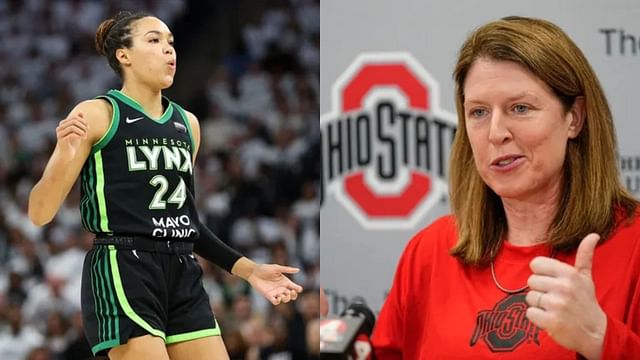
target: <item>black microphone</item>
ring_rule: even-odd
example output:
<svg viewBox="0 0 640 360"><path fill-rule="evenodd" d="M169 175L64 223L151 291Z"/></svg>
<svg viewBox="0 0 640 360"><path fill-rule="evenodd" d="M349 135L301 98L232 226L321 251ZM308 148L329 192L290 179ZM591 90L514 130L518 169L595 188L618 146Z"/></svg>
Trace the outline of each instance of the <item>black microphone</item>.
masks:
<svg viewBox="0 0 640 360"><path fill-rule="evenodd" d="M374 359L373 350L370 340L370 338L375 322L375 315L364 303L352 303L341 313L339 317L328 317L320 321L320 354L322 359L335 360L365 360Z"/></svg>

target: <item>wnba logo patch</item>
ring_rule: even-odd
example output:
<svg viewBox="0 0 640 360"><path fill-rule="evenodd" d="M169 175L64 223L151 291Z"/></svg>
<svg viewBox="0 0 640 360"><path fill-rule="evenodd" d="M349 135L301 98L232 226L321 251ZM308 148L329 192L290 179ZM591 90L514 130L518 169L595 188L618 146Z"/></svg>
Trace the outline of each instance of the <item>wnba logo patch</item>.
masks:
<svg viewBox="0 0 640 360"><path fill-rule="evenodd" d="M321 116L323 168L323 197L332 194L366 229L406 229L415 227L433 205L447 196L447 165L450 148L456 129L456 115L440 110L439 85L410 53L369 53L360 55L337 80L332 90L332 112Z"/></svg>

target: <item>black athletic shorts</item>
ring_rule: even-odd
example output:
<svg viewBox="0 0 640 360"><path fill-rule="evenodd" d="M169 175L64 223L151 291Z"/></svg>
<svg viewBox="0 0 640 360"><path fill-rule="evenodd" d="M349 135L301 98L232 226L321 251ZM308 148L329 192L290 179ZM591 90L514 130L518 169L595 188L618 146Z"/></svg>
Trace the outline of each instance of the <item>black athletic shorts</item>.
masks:
<svg viewBox="0 0 640 360"><path fill-rule="evenodd" d="M81 298L85 333L94 355L105 355L111 348L124 344L131 338L149 334L162 338L166 344L220 335L220 330L212 312L209 299L202 285L202 269L192 253L193 243L174 241L158 241L144 238L124 237L97 237L94 246L86 255L83 268Z"/></svg>

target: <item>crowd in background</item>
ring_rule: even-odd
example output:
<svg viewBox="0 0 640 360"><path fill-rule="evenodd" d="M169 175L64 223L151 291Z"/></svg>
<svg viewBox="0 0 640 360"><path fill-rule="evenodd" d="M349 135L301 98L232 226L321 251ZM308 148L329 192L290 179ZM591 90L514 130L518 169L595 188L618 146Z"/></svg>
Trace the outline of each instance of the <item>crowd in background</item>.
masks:
<svg viewBox="0 0 640 360"><path fill-rule="evenodd" d="M183 95L185 107L194 111L201 122L202 142L197 162L196 197L202 220L227 243L258 262L288 264L302 268L293 278L306 289L296 302L273 307L243 281L200 259L204 272L204 283L232 359L317 359L319 351L319 205L318 192L320 172L319 87L319 0L263 1L257 20L240 23L240 43L196 71L208 79L200 94ZM94 33L99 23L121 9L145 9L170 25L188 16L190 3L178 0L146 1L89 1L29 0L0 2L0 360L85 359L92 357L84 337L80 312L80 276L85 253L92 247L93 235L80 228L79 189L74 188L51 224L41 228L32 225L26 214L29 191L41 175L55 144L55 127L78 102L120 86L119 80L93 48ZM189 100L198 97L205 100L191 108ZM181 59L178 51L178 79Z"/></svg>

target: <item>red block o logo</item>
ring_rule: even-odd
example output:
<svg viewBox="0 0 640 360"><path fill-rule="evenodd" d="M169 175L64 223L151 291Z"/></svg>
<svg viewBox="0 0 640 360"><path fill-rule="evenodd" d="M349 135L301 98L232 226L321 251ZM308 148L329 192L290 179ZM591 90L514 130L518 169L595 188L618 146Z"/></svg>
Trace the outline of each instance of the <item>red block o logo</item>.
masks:
<svg viewBox="0 0 640 360"><path fill-rule="evenodd" d="M410 112L416 116L429 117L429 122L435 119L455 130L455 116L440 110L437 103L438 85L424 68L408 53L378 53L360 55L338 80L333 88L332 97L334 112L322 115L321 122L326 123L337 123L359 112L366 113L370 108L369 100L381 100L394 103L390 116L394 117L401 111ZM403 172L402 184L397 171L380 182L370 183L371 179L365 175L367 165L360 165L356 168L348 168L336 192L336 199L359 220L365 228L412 228L423 215L440 199L447 193L445 180L438 175L434 178L432 173L419 166L415 168L407 167L397 170ZM388 99L375 90L392 90L394 99ZM373 137L366 139L377 146L384 146L379 139ZM393 129L388 128L389 132L384 136L396 136ZM391 125L397 127L397 120L389 120ZM336 126L345 128L353 125L336 124ZM357 135L358 145L363 137ZM416 147L416 157L421 148ZM426 155L427 161L431 154L427 151ZM334 181L329 178L330 187ZM397 104L398 96L402 105ZM351 141L350 134L346 141ZM399 137L394 143L399 143Z"/></svg>
<svg viewBox="0 0 640 360"><path fill-rule="evenodd" d="M376 87L397 85L400 90L406 94L411 108L427 111L429 107L427 87L418 79L404 63L398 64L369 64L364 66L351 80L343 90L343 102L342 111L347 112L364 107L363 101L368 92ZM430 177L412 171L410 183L403 192L397 195L389 196L376 195L374 190L364 181L364 175L360 173L349 176L345 179L345 191L366 214L371 217L406 217L413 211L423 197L427 195L430 189Z"/></svg>
<svg viewBox="0 0 640 360"><path fill-rule="evenodd" d="M408 97L410 106L415 109L420 109L425 111L429 110L428 93L427 87L407 68L406 64L403 63L399 64L385 64L365 65L352 79L345 87L342 96L343 100L342 111L346 112L361 108L363 106L362 102L366 94L375 87L394 85L398 86Z"/></svg>

